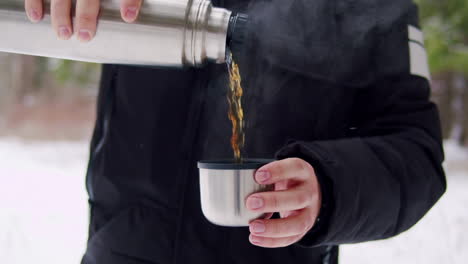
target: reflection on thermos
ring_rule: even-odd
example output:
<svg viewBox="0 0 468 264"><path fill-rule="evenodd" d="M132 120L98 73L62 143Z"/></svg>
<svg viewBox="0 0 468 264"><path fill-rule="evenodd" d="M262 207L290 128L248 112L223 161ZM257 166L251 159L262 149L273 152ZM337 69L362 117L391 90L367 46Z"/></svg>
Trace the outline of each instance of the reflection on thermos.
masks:
<svg viewBox="0 0 468 264"><path fill-rule="evenodd" d="M241 14L233 15L231 11L221 8L214 8L209 0L144 0L137 22L131 24L125 23L120 16L120 0L101 0L101 8L96 37L90 43L81 43L75 38L69 41L59 40L56 36L50 24L50 0L45 0L45 13L44 20L38 24L34 24L29 21L24 10L24 0L0 0L0 30L2 37L0 41L0 51L49 57L103 63L174 66L191 65L200 65L207 61L213 61L217 63L224 63L226 56L226 47L228 39L233 38L243 39L242 37L232 36L228 33L239 32L232 28L237 24L242 28L247 18Z"/></svg>

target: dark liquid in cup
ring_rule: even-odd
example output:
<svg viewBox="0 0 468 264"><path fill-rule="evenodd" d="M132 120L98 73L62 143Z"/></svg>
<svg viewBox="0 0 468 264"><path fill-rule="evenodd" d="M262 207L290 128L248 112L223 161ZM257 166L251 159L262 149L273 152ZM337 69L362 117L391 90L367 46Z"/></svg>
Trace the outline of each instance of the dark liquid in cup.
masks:
<svg viewBox="0 0 468 264"><path fill-rule="evenodd" d="M241 101L242 97L243 91L241 84L241 78L238 66L232 57L232 53L229 53L227 60L226 60L229 73L229 87L227 95L228 104L229 108L228 112L228 116L231 121L232 125L232 131L231 144L234 154L235 161L238 163L242 163L242 152L244 145L245 140L244 125L244 115Z"/></svg>

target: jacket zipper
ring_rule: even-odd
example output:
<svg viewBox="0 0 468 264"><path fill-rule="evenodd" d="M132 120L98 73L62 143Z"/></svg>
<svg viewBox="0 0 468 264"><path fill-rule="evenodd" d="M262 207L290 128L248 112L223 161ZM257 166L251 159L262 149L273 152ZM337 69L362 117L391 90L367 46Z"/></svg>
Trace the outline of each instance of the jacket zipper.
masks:
<svg viewBox="0 0 468 264"><path fill-rule="evenodd" d="M198 135L201 111L203 106L208 78L208 72L207 68L196 70L195 77L195 90L192 95L192 100L190 108L190 115L188 119L188 124L186 128L182 150L186 153L185 163L183 167L183 172L181 178L179 202L179 210L177 220L174 247L173 263L176 264L180 262L178 258L180 255L180 244L182 233L182 226L184 217L185 205L185 195L188 191L188 182L192 167L191 165L194 161L194 149Z"/></svg>
<svg viewBox="0 0 468 264"><path fill-rule="evenodd" d="M118 70L116 65L111 65L111 78L106 88L107 88L101 96L104 97L103 101L103 105L102 109L103 113L101 122L102 126L100 130L99 140L90 154L90 158L88 164L86 180L86 185L90 200L93 201L94 199L94 193L91 182L93 177L92 172L97 155L100 153L105 143L107 142L109 131L111 115L112 114L114 99L114 88L115 84L118 74Z"/></svg>

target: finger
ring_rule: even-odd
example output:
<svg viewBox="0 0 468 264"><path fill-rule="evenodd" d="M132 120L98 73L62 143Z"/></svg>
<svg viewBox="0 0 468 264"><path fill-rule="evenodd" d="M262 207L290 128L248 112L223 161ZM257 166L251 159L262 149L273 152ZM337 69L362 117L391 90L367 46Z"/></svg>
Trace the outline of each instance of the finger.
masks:
<svg viewBox="0 0 468 264"><path fill-rule="evenodd" d="M297 187L292 189L282 191L278 191L255 193L249 196L246 201L246 207L250 210L258 212L263 212L267 213L271 212L290 211L295 210L302 209L310 205L312 201L314 194L304 188Z"/></svg>
<svg viewBox="0 0 468 264"><path fill-rule="evenodd" d="M303 210L298 214L287 218L275 219L261 219L253 221L249 225L249 229L252 234L256 236L264 237L277 238L288 237L306 234L312 227L315 221L315 217L310 214L310 210Z"/></svg>
<svg viewBox="0 0 468 264"><path fill-rule="evenodd" d="M75 30L77 34L78 39L83 42L87 42L91 40L95 36L98 16L100 7L100 0L78 0L76 7L76 13Z"/></svg>
<svg viewBox="0 0 468 264"><path fill-rule="evenodd" d="M249 238L250 242L255 245L262 247L269 248L274 248L285 247L290 245L299 241L302 237L301 235L297 236L278 238L273 238L263 237L252 235L250 235Z"/></svg>
<svg viewBox="0 0 468 264"><path fill-rule="evenodd" d="M263 219L270 219L272 217L274 213L268 213L264 215Z"/></svg>
<svg viewBox="0 0 468 264"><path fill-rule="evenodd" d="M43 15L43 4L42 0L25 0L25 8L27 15L31 22L38 22L42 19Z"/></svg>
<svg viewBox="0 0 468 264"><path fill-rule="evenodd" d="M283 211L279 212L281 218L285 218L299 214L299 211L295 210L293 211Z"/></svg>
<svg viewBox="0 0 468 264"><path fill-rule="evenodd" d="M258 183L263 184L270 184L278 182L289 179L305 180L313 173L313 169L311 165L307 162L301 159L297 158L290 158L282 160L275 161L265 165L256 171L255 179Z"/></svg>
<svg viewBox="0 0 468 264"><path fill-rule="evenodd" d="M122 0L121 5L121 15L124 21L130 23L134 22L137 19L142 2L141 0Z"/></svg>
<svg viewBox="0 0 468 264"><path fill-rule="evenodd" d="M57 34L60 39L68 39L71 37L73 30L72 31L71 14L71 0L51 0L51 18L52 24Z"/></svg>
<svg viewBox="0 0 468 264"><path fill-rule="evenodd" d="M283 181L279 181L274 184L275 188L274 189L275 191L284 190L288 189L288 180L281 180Z"/></svg>

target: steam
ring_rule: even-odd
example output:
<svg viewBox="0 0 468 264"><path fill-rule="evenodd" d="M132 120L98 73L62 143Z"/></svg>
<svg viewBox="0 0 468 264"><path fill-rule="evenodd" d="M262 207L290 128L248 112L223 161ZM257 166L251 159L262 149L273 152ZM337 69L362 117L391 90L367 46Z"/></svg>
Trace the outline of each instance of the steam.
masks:
<svg viewBox="0 0 468 264"><path fill-rule="evenodd" d="M240 63L241 68L246 67L248 72L258 72L259 68L278 68L316 79L334 82L342 81L353 82L366 82L370 81L371 76L367 76L373 57L373 51L378 43L379 34L391 29L399 18L407 15L408 11L413 7L412 1L407 0L288 0L272 0L268 1L252 1L246 9L251 21L246 50L244 56L245 62Z"/></svg>
<svg viewBox="0 0 468 264"><path fill-rule="evenodd" d="M340 103L338 96L344 96L342 88L366 86L373 83L379 70L387 65L375 65L381 49L386 49L390 45L400 45L400 43L384 43L387 34L401 34L409 22L404 18L415 8L411 0L280 0L260 1L252 0L244 10L248 15L250 20L244 49L233 56L239 65L243 82L244 92L246 131L245 153L250 157L268 157L282 146L277 142L286 138L306 140L326 139L341 136L333 133L333 129L327 129L328 121L322 117L331 115L340 110L334 105L323 105L319 108L314 107L315 104L323 104L324 97ZM388 61L390 66L392 58L378 58L379 62ZM333 91L327 89L338 89L341 91ZM289 127L297 128L292 131Z"/></svg>

